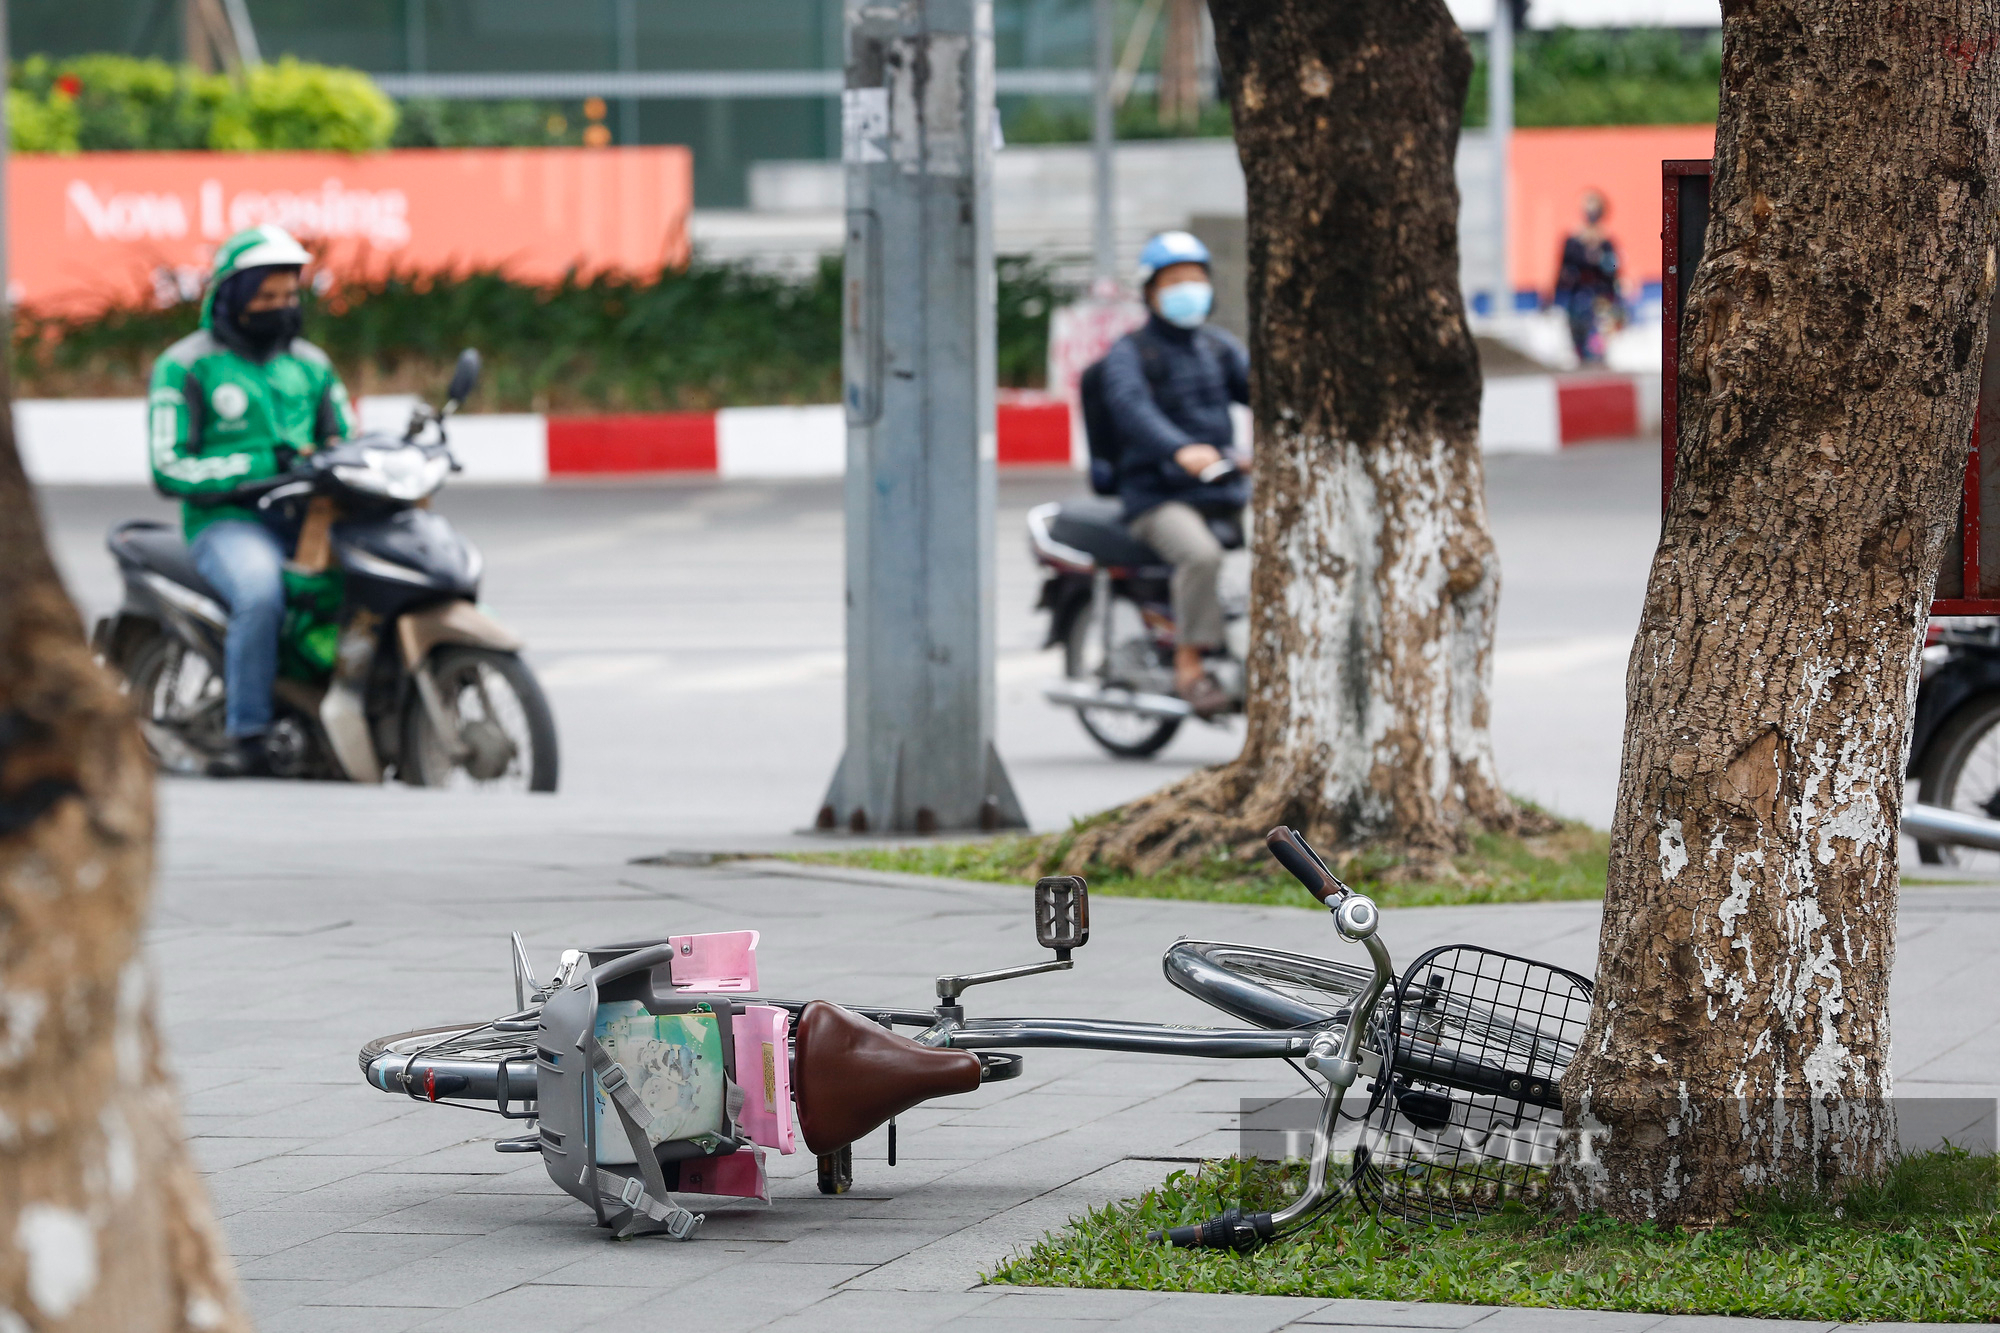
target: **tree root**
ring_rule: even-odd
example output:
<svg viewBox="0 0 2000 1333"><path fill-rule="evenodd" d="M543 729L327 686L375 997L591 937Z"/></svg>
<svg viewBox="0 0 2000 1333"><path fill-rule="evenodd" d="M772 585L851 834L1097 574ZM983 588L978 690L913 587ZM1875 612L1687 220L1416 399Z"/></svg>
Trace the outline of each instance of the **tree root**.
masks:
<svg viewBox="0 0 2000 1333"><path fill-rule="evenodd" d="M1457 883L1463 878L1452 859L1468 850L1472 834L1486 830L1534 837L1560 831L1562 823L1545 812L1512 801L1498 791L1483 794L1481 819L1465 811L1457 825L1418 831L1359 833L1349 812L1318 809L1301 793L1311 788L1288 770L1254 767L1240 760L1197 772L1087 823L1074 835L1061 864L1061 873L1079 874L1092 865L1149 877L1175 867L1191 867L1218 857L1256 862L1266 856L1264 837L1271 828L1284 823L1302 832L1343 876L1366 868L1369 877L1389 882Z"/></svg>

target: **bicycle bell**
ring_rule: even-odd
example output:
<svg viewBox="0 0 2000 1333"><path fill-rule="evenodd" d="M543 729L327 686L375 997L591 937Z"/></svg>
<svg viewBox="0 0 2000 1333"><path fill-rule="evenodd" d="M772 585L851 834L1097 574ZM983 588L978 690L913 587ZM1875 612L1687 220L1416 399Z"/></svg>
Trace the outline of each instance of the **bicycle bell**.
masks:
<svg viewBox="0 0 2000 1333"><path fill-rule="evenodd" d="M1341 935L1351 940L1360 941L1373 935L1379 923L1379 912L1373 900L1360 894L1351 894L1343 900L1334 912L1336 926Z"/></svg>

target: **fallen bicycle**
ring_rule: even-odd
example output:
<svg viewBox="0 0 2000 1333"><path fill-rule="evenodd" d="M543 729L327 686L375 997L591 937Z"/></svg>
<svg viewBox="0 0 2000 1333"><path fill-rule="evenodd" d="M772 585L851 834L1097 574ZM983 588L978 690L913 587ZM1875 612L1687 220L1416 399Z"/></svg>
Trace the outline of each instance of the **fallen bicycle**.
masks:
<svg viewBox="0 0 2000 1333"><path fill-rule="evenodd" d="M539 1153L550 1177L620 1237L661 1232L685 1240L703 1221L676 1192L769 1203L765 1151L815 1153L821 1192L843 1193L852 1182L852 1144L887 1125L889 1165L896 1163L896 1116L922 1103L1020 1075L1023 1048L1063 1048L1217 1059L1276 1059L1292 1064L1319 1099L1305 1190L1277 1212L1231 1213L1166 1235L1172 1245L1246 1249L1291 1234L1339 1199L1356 1195L1381 1213L1420 1221L1451 1220L1490 1209L1548 1165L1561 1115L1559 1083L1588 1021L1591 981L1563 969L1464 943L1426 951L1398 977L1379 937L1376 904L1345 886L1301 837L1281 826L1266 839L1274 857L1333 913L1335 933L1367 950L1369 968L1246 945L1183 939L1168 948L1162 966L1170 983L1250 1027L1212 1028L1081 1018L968 1018L960 997L977 985L1069 968L1089 935L1087 887L1080 877L1045 877L1033 891L1037 941L1056 957L1029 965L937 978L937 1005L923 1009L757 997L756 931L691 935L566 951L553 977L537 982L518 934L513 945L517 1011L485 1023L444 1026L377 1039L360 1050L363 1077L381 1091L536 1122L530 1133L495 1144L500 1152ZM1343 1122L1359 1127L1334 1179Z"/></svg>

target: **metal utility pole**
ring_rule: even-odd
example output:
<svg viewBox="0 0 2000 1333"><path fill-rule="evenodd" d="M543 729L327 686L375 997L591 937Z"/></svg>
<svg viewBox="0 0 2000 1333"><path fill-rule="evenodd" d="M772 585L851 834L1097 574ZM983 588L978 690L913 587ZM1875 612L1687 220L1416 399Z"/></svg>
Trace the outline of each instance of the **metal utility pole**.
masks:
<svg viewBox="0 0 2000 1333"><path fill-rule="evenodd" d="M1513 0L1494 0L1493 17L1489 30L1488 59L1489 111L1488 119L1490 150L1492 154L1495 269L1495 315L1505 318L1512 316L1514 305L1510 258L1510 157L1514 107L1513 76L1514 19Z"/></svg>
<svg viewBox="0 0 2000 1333"><path fill-rule="evenodd" d="M816 822L821 829L892 833L1020 827L1026 824L994 745L993 531L995 492L995 342L991 208L993 69L991 0L847 0L843 123L846 201L842 377L848 430L846 477L846 749Z"/></svg>
<svg viewBox="0 0 2000 1333"><path fill-rule="evenodd" d="M1093 217L1093 275L1098 296L1110 295L1116 284L1115 207L1115 129L1113 100L1115 0L1094 0L1093 161L1094 206Z"/></svg>
<svg viewBox="0 0 2000 1333"><path fill-rule="evenodd" d="M637 0L615 0L616 39L615 43L618 68L623 73L632 74L638 71L638 33ZM640 142L638 99L627 95L620 100L619 143L630 146Z"/></svg>

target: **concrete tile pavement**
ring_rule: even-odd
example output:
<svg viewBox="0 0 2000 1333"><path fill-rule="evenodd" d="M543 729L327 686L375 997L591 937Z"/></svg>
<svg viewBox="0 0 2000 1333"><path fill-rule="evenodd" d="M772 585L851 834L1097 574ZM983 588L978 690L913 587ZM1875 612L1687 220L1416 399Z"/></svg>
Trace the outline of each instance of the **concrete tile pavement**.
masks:
<svg viewBox="0 0 2000 1333"><path fill-rule="evenodd" d="M493 1326L750 1329L792 1317L803 1328L851 1319L881 1329L1111 1324L1398 1327L1408 1316L1392 1304L1280 1304L1132 1292L994 1293L970 1290L983 1269L1079 1209L1150 1186L1183 1158L1229 1148L1238 1098L1290 1078L1211 1083L1212 1065L1037 1052L1022 1080L904 1118L905 1164L889 1172L878 1139L863 1145L855 1196L820 1199L802 1158L776 1159L776 1208L714 1212L698 1244L609 1244L535 1166L491 1154L490 1141L518 1127L392 1100L359 1084L353 1050L377 1034L498 1012L509 1004L504 932L519 927L540 960L576 942L651 932L759 927L770 990L923 1004L932 974L1036 957L1019 892L746 866L672 869L628 864L674 847L772 847L813 811L841 748L839 485L620 485L448 491L443 506L487 555L489 609L526 637L560 719L565 792L552 800L274 783L163 784L162 880L151 938L170 1038L215 1196L247 1271L267 1331ZM1488 499L1508 581L1496 654L1494 734L1509 788L1603 825L1616 784L1623 663L1645 584L1657 503L1657 449L1642 443L1488 462ZM1233 752L1238 731L1189 727L1154 764L1109 764L1036 688L1053 670L1018 534L1025 505L1072 491L1074 479L1003 481L998 531L999 745L1030 814L1044 827L1116 803ZM2000 972L1989 965L1999 897L1992 888L1907 890L1896 988L1898 1064L1907 1088L2000 1092ZM1309 949L1316 918L1302 912L1099 900L1096 937L1075 972L972 993L976 1012L1086 1012L1184 1023L1213 1017L1160 981L1158 953L1182 932ZM1465 937L1588 970L1598 915L1590 903L1394 913L1388 928L1397 956ZM43 496L58 559L88 614L110 608L117 586L100 542L109 522L159 505L151 496L90 491ZM1517 1327L1591 1327L1590 1315L1512 1312ZM414 1237L401 1268L375 1271L381 1238ZM835 1255L854 1223L857 1262L802 1263L786 1255ZM896 1233L908 1248L881 1262Z"/></svg>
<svg viewBox="0 0 2000 1333"><path fill-rule="evenodd" d="M1660 1317L1126 1292L1023 1292L979 1285L999 1260L1083 1209L1148 1188L1185 1160L1231 1150L1240 1099L1291 1093L1289 1069L1075 1052L1032 1052L1023 1078L905 1115L898 1168L885 1166L879 1134L858 1147L856 1192L833 1200L817 1195L807 1156L773 1157L773 1208L716 1207L696 1243L609 1242L531 1160L491 1152L518 1125L396 1100L361 1084L352 1057L362 1041L385 1032L499 1012L511 1005L504 931L521 928L536 959L591 939L757 924L766 992L920 1006L936 973L1034 959L1026 895L1017 888L823 872L788 864L628 865L659 842L577 828L533 807L370 792L379 836L351 848L337 892L314 879L207 874L213 863L183 842L171 847L154 950L171 1038L187 1072L196 1143L266 1330L535 1327L981 1329L1015 1327L1309 1327L1656 1328ZM1159 952L1181 934L1307 949L1331 931L1316 912L1102 898L1076 970L970 992L974 1013L1077 1013L1172 1022L1213 1022L1215 1016L1159 977ZM1900 1043L1971 1090L2000 1093L2000 1063L1981 1046L1983 926L2000 906L2000 888L1914 889L1896 980ZM1596 941L1593 903L1389 912L1383 933L1398 958L1463 938L1588 969ZM168 796L183 824L221 814L215 787L172 787ZM404 858L418 836L432 843L421 862ZM289 848L264 849L282 873Z"/></svg>

